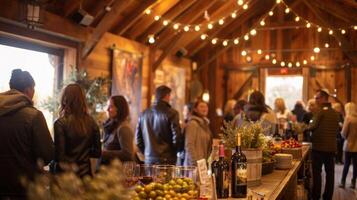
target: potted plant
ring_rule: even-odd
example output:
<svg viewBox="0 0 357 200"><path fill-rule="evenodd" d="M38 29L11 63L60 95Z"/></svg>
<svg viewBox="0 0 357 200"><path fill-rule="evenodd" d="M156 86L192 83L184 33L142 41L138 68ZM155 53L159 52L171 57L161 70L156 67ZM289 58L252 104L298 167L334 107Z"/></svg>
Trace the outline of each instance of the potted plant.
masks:
<svg viewBox="0 0 357 200"><path fill-rule="evenodd" d="M241 134L241 145L243 152L247 158L247 172L248 186L255 186L261 184L262 164L262 150L266 144L265 139L264 130L261 124L261 120L256 122L249 122L244 125L239 127L235 126L234 122L224 122L222 129L221 127L222 133L222 137L226 147L231 151L235 148L236 144L237 133Z"/></svg>

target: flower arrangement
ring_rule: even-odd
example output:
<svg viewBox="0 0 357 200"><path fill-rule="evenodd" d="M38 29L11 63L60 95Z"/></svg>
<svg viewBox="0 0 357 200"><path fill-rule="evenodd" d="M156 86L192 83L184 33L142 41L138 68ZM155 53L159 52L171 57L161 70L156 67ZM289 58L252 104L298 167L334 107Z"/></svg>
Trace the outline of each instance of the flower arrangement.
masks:
<svg viewBox="0 0 357 200"><path fill-rule="evenodd" d="M116 160L108 167L102 166L99 172L94 178L87 176L83 180L78 177L72 172L66 172L62 174L56 175L45 174L36 177L34 182L29 182L26 184L28 189L28 200L54 200L58 199L65 200L79 199L84 200L95 200L99 199L106 200L129 200L134 195L134 191L123 186L124 177L122 164Z"/></svg>
<svg viewBox="0 0 357 200"><path fill-rule="evenodd" d="M254 122L248 122L247 124L240 126L235 126L234 122L228 122L224 121L224 123L222 127L221 126L222 134L222 138L225 143L225 146L229 148L234 148L236 145L237 137L237 133L241 133L241 144L242 148L258 148L263 149L266 144L265 140L264 129L263 129L260 121Z"/></svg>

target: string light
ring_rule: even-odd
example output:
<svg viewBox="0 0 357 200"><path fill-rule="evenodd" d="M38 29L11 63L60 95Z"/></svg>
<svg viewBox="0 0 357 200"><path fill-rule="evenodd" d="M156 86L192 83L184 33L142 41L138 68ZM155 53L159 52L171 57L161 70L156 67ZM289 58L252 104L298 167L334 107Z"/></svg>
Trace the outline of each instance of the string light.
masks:
<svg viewBox="0 0 357 200"><path fill-rule="evenodd" d="M146 9L148 10L145 10L145 14L150 15L151 14L151 10L150 9Z"/></svg>
<svg viewBox="0 0 357 200"><path fill-rule="evenodd" d="M151 44L155 43L155 39L154 35L149 35L148 40L149 43Z"/></svg>
<svg viewBox="0 0 357 200"><path fill-rule="evenodd" d="M290 11L290 9L288 8L287 9L286 7L285 12L287 15Z"/></svg>
<svg viewBox="0 0 357 200"><path fill-rule="evenodd" d="M272 61L273 64L276 64L277 62L276 58L275 60L274 58Z"/></svg>
<svg viewBox="0 0 357 200"><path fill-rule="evenodd" d="M281 67L284 67L285 66L285 62L283 61L280 63Z"/></svg>
<svg viewBox="0 0 357 200"><path fill-rule="evenodd" d="M249 35L247 33L244 37L244 40L247 40L245 41L249 40Z"/></svg>
<svg viewBox="0 0 357 200"><path fill-rule="evenodd" d="M296 67L300 67L300 62L296 62Z"/></svg>
<svg viewBox="0 0 357 200"><path fill-rule="evenodd" d="M235 45L239 44L239 39L234 39L234 44L237 44Z"/></svg>
<svg viewBox="0 0 357 200"><path fill-rule="evenodd" d="M213 24L209 23L207 26L208 29L213 29Z"/></svg>
<svg viewBox="0 0 357 200"><path fill-rule="evenodd" d="M327 43L325 43L325 48L329 48L329 44Z"/></svg>
<svg viewBox="0 0 357 200"><path fill-rule="evenodd" d="M270 59L270 55L268 53L266 56L265 54L265 59L268 60Z"/></svg>
<svg viewBox="0 0 357 200"><path fill-rule="evenodd" d="M176 31L179 27L179 24L176 23L176 25L175 23L173 27Z"/></svg>
<svg viewBox="0 0 357 200"><path fill-rule="evenodd" d="M322 31L322 28L320 27L318 27L317 31L320 32Z"/></svg>
<svg viewBox="0 0 357 200"><path fill-rule="evenodd" d="M200 32L200 26L198 25L196 25L194 29L194 30L198 32L199 30Z"/></svg>
<svg viewBox="0 0 357 200"><path fill-rule="evenodd" d="M276 0L277 5L278 4L281 3L281 0Z"/></svg>
<svg viewBox="0 0 357 200"><path fill-rule="evenodd" d="M261 20L260 23L261 26L265 26L265 21L263 20Z"/></svg>
<svg viewBox="0 0 357 200"><path fill-rule="evenodd" d="M318 47L316 47L313 49L314 53L319 53L320 52L320 48Z"/></svg>
<svg viewBox="0 0 357 200"><path fill-rule="evenodd" d="M251 62L252 61L252 57L251 56L247 56L246 59L247 62Z"/></svg>
<svg viewBox="0 0 357 200"><path fill-rule="evenodd" d="M155 16L154 19L156 21L160 20L160 16Z"/></svg>
<svg viewBox="0 0 357 200"><path fill-rule="evenodd" d="M228 45L228 41L226 40L224 40L222 44L224 45L222 46L227 46Z"/></svg>
<svg viewBox="0 0 357 200"><path fill-rule="evenodd" d="M170 23L169 22L168 20L164 20L163 23L164 26L166 26Z"/></svg>
<svg viewBox="0 0 357 200"><path fill-rule="evenodd" d="M269 16L273 16L274 14L274 12L273 11L269 11L269 14L268 12Z"/></svg>
<svg viewBox="0 0 357 200"><path fill-rule="evenodd" d="M311 26L311 23L307 23L306 26L308 28L312 27Z"/></svg>
<svg viewBox="0 0 357 200"><path fill-rule="evenodd" d="M296 16L295 19L296 22L300 21L300 17L298 16Z"/></svg>
<svg viewBox="0 0 357 200"><path fill-rule="evenodd" d="M257 32L255 29L252 29L250 32L251 35L254 36L258 33Z"/></svg>
<svg viewBox="0 0 357 200"><path fill-rule="evenodd" d="M262 54L262 50L260 49L258 49L257 52L259 55Z"/></svg>
<svg viewBox="0 0 357 200"><path fill-rule="evenodd" d="M290 68L292 67L292 63L290 61L288 64L289 69Z"/></svg>
<svg viewBox="0 0 357 200"><path fill-rule="evenodd" d="M184 28L184 31L187 32L190 30L189 26L186 25Z"/></svg>
<svg viewBox="0 0 357 200"><path fill-rule="evenodd" d="M237 17L237 15L234 11L231 15L231 16L233 19Z"/></svg>
<svg viewBox="0 0 357 200"><path fill-rule="evenodd" d="M354 26L353 29L356 30L357 30L357 26Z"/></svg>
<svg viewBox="0 0 357 200"><path fill-rule="evenodd" d="M332 35L333 34L333 30L329 30L329 35Z"/></svg>
<svg viewBox="0 0 357 200"><path fill-rule="evenodd" d="M312 55L310 58L311 61L314 61L315 59L314 55L313 57Z"/></svg>
<svg viewBox="0 0 357 200"><path fill-rule="evenodd" d="M204 40L208 37L207 36L206 34L202 34L201 37L202 40Z"/></svg>
<svg viewBox="0 0 357 200"><path fill-rule="evenodd" d="M346 32L343 28L341 31L341 34L345 34Z"/></svg>
<svg viewBox="0 0 357 200"><path fill-rule="evenodd" d="M243 7L244 10L247 10L248 8L248 4L244 4Z"/></svg>
<svg viewBox="0 0 357 200"><path fill-rule="evenodd" d="M215 45L217 43L217 39L215 38L213 39L212 39L211 43Z"/></svg>
<svg viewBox="0 0 357 200"><path fill-rule="evenodd" d="M307 64L307 60L304 59L303 62L304 66L305 65Z"/></svg>
<svg viewBox="0 0 357 200"><path fill-rule="evenodd" d="M220 19L218 23L220 24L218 25L223 25L224 23L224 19Z"/></svg>
<svg viewBox="0 0 357 200"><path fill-rule="evenodd" d="M247 53L244 49L241 53L242 56L246 56L247 54Z"/></svg>
<svg viewBox="0 0 357 200"><path fill-rule="evenodd" d="M243 0L238 0L237 2L239 6L242 6L244 2Z"/></svg>

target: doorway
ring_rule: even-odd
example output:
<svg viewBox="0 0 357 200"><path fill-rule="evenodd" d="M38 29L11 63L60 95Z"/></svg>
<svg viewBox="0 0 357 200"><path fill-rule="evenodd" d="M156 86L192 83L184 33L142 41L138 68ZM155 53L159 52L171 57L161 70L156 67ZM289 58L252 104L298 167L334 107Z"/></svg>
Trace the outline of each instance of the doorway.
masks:
<svg viewBox="0 0 357 200"><path fill-rule="evenodd" d="M293 109L295 104L297 100L302 100L303 98L303 76L299 75L286 75L282 76L266 76L265 92L266 104L270 106L270 107L274 109L274 103L275 99L279 97L283 98L288 109L291 110Z"/></svg>

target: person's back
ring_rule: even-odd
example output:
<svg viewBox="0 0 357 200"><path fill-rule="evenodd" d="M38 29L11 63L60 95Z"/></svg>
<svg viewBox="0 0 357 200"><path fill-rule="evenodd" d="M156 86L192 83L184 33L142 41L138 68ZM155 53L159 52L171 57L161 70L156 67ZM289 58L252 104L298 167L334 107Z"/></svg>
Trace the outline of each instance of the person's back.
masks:
<svg viewBox="0 0 357 200"><path fill-rule="evenodd" d="M163 95L158 95L157 100L152 107L145 110L140 117L136 131L136 143L140 151L144 153L145 159L145 163L150 164L176 164L176 154L178 150L181 150L183 143L181 130L179 122L179 116L178 112L171 107L168 102L169 101L171 89L164 86L164 91ZM158 94L159 87L156 92ZM167 98L166 101L162 99Z"/></svg>
<svg viewBox="0 0 357 200"><path fill-rule="evenodd" d="M329 103L324 103L326 104L322 104L320 109L313 118L311 130L312 130L311 143L312 141L312 149L315 150L326 152L336 152L337 149L336 144L336 133L339 128L339 115L336 111L331 108L331 104Z"/></svg>
<svg viewBox="0 0 357 200"><path fill-rule="evenodd" d="M53 144L44 116L40 111L33 107L33 103L30 97L15 89L13 89L0 94L0 179L0 199L10 197L25 198L26 193L26 189L21 183L20 178L22 177L32 180L36 174L42 170L38 164L42 162L43 165L47 165L53 158L54 149ZM21 70L17 73L22 74Z"/></svg>

